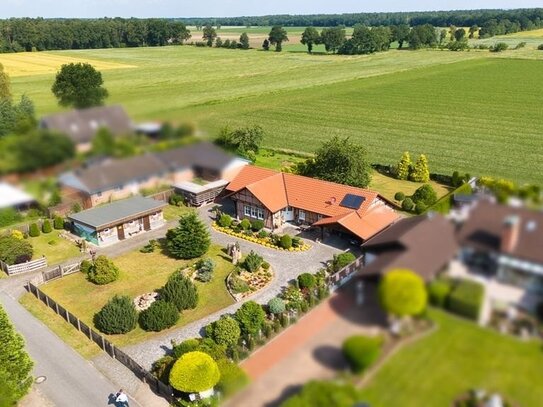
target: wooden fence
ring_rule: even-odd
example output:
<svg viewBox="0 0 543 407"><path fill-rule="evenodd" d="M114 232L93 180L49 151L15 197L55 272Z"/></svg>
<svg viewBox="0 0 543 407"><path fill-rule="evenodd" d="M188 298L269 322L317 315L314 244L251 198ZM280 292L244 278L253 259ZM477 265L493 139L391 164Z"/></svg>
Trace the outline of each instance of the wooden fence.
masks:
<svg viewBox="0 0 543 407"><path fill-rule="evenodd" d="M170 402L174 402L173 389L159 380L135 361L128 355L106 339L106 338L86 324L38 288L39 280L28 281L27 287L28 291L56 313L95 343L105 352L111 357L117 360L133 372L140 380L149 385L152 390ZM67 274L60 274L57 279Z"/></svg>
<svg viewBox="0 0 543 407"><path fill-rule="evenodd" d="M364 257L360 256L352 263L341 269L337 272L327 277L327 281L329 286L330 286L331 292L340 287L352 279L355 274L363 268L364 264Z"/></svg>
<svg viewBox="0 0 543 407"><path fill-rule="evenodd" d="M9 265L1 261L0 262L0 269L7 273L8 275L12 275L24 273L33 271L48 267L47 266L47 261L45 257L41 257L41 258L23 263L13 265Z"/></svg>
<svg viewBox="0 0 543 407"><path fill-rule="evenodd" d="M155 200L168 202L169 198L174 194L174 188L162 191L152 194L146 196L147 198L151 198Z"/></svg>

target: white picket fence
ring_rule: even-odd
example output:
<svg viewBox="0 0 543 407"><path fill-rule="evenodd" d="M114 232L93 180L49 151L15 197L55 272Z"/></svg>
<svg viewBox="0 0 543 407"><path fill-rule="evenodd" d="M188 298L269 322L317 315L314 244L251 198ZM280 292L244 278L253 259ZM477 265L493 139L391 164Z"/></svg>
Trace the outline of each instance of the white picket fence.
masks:
<svg viewBox="0 0 543 407"><path fill-rule="evenodd" d="M47 267L47 261L45 257L41 257L41 258L23 263L14 265L9 265L1 261L0 262L0 268L9 275L13 275L18 274L29 272L41 269Z"/></svg>

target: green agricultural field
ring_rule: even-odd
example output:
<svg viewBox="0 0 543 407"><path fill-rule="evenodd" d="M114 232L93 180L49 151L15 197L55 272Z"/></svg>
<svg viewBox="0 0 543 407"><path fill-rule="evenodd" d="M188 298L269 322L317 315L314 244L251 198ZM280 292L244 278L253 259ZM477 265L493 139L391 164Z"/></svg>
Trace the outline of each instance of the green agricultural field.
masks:
<svg viewBox="0 0 543 407"><path fill-rule="evenodd" d="M543 355L539 341L523 342L515 338L502 335L497 332L481 328L471 322L460 319L437 310L431 310L430 316L438 325L437 331L412 344L408 345L390 358L376 373L363 390L364 399L373 406L388 407L450 406L455 397L471 389L484 389L490 392L499 392L519 406L528 407L540 406L543 398L543 388L540 384L543 362Z"/></svg>
<svg viewBox="0 0 543 407"><path fill-rule="evenodd" d="M423 151L428 154L432 171L449 173L456 170L507 177L522 182L540 182L543 124L540 96L543 92L543 52L530 49L507 52L497 55L484 51L459 52L437 51L392 51L369 56L307 55L292 41L293 52L284 53L181 47L68 51L31 54L37 64L47 55L117 64L117 69L103 70L104 79L110 94L109 103L122 103L136 120L194 121L203 133L212 136L224 125L261 124L267 133L264 145L310 152L332 135L350 136L366 145L374 162L394 163L405 149L415 155ZM36 102L38 115L60 110L50 92L54 73L13 76L12 81L14 93L18 95L25 93ZM25 56L24 63L32 63L27 54L16 54Z"/></svg>

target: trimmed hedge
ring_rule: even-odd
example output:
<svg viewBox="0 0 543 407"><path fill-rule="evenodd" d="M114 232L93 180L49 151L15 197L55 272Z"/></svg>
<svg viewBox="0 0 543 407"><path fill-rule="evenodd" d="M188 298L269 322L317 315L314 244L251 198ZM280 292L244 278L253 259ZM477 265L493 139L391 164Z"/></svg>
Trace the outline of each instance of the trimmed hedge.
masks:
<svg viewBox="0 0 543 407"><path fill-rule="evenodd" d="M147 309L141 312L139 319L140 326L146 331L153 331L157 332L171 327L176 324L179 319L180 315L178 310L174 304L161 300L157 300Z"/></svg>
<svg viewBox="0 0 543 407"><path fill-rule="evenodd" d="M432 305L440 307L445 307L447 303L448 298L453 288L453 281L446 279L438 279L429 283L427 288L428 292L429 300Z"/></svg>
<svg viewBox="0 0 543 407"><path fill-rule="evenodd" d="M459 280L448 297L447 304L447 309L452 312L457 314L474 320L478 320L484 297L484 286L478 282L467 280Z"/></svg>
<svg viewBox="0 0 543 407"><path fill-rule="evenodd" d="M370 367L379 357L381 353L381 347L383 343L383 339L379 336L370 337L359 335L349 337L345 340L342 347L343 353L354 373L361 373Z"/></svg>

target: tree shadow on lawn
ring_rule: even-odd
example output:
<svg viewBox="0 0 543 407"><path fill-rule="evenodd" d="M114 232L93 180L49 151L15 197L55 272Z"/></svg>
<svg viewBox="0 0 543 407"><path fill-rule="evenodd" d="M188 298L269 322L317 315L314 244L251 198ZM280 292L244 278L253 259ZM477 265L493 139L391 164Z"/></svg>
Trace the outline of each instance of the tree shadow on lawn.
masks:
<svg viewBox="0 0 543 407"><path fill-rule="evenodd" d="M300 392L303 386L304 385L300 384L298 385L293 385L289 386L283 390L280 396L274 400L270 402L265 404L264 407L277 407L281 405L285 400Z"/></svg>
<svg viewBox="0 0 543 407"><path fill-rule="evenodd" d="M317 348L313 351L313 358L323 366L333 370L338 371L344 370L348 368L347 362L343 355L343 353L341 349L337 347L329 345L324 345Z"/></svg>

